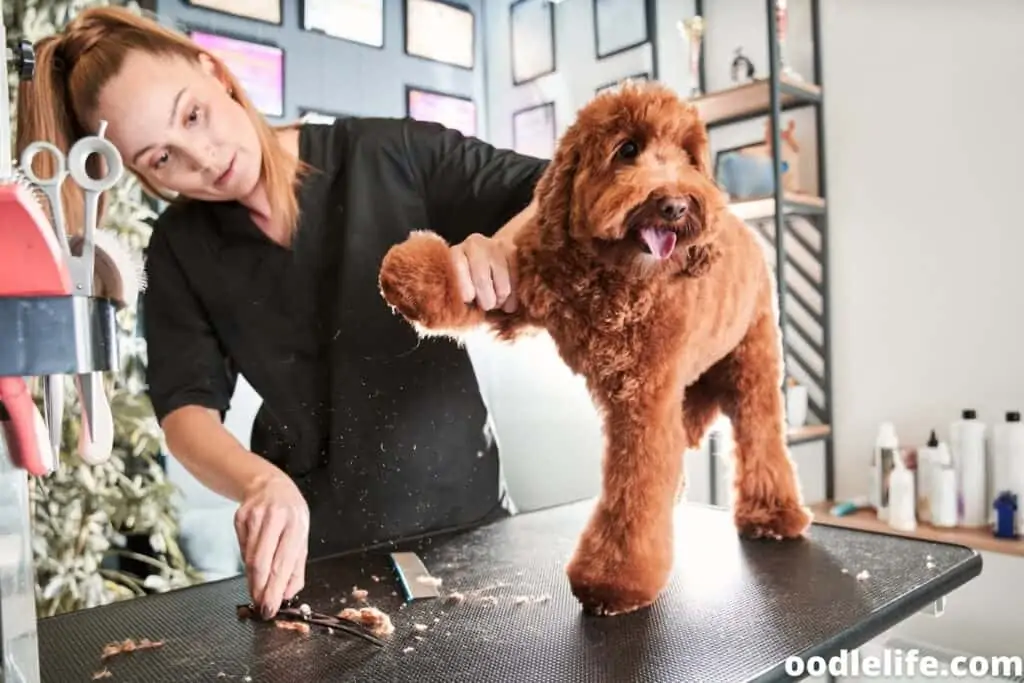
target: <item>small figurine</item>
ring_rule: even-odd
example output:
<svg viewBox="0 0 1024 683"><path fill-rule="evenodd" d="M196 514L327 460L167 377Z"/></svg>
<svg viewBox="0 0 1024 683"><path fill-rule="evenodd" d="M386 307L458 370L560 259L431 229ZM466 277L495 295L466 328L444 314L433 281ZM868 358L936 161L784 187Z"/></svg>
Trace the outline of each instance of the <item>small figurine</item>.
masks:
<svg viewBox="0 0 1024 683"><path fill-rule="evenodd" d="M754 79L756 70L753 64L749 58L742 54L742 47L737 47L734 52L735 56L731 66L731 77L733 82L738 83L743 83L748 82ZM745 70L745 73L741 73L741 68Z"/></svg>
<svg viewBox="0 0 1024 683"><path fill-rule="evenodd" d="M996 511L996 522L993 531L995 537L1007 539L1017 539L1019 535L1015 527L1016 513L1018 507L1017 496L1009 491L1002 491L993 503L993 507Z"/></svg>

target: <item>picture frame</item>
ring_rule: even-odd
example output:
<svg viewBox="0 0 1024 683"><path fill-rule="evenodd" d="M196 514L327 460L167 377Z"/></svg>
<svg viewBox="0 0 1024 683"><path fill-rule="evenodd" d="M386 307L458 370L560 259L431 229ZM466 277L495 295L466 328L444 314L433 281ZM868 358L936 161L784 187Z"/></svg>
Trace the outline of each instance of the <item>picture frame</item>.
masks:
<svg viewBox="0 0 1024 683"><path fill-rule="evenodd" d="M445 92L418 86L406 85L406 115L410 118L421 121L432 121L461 132L465 137L476 137L478 133L478 107L472 97Z"/></svg>
<svg viewBox="0 0 1024 683"><path fill-rule="evenodd" d="M473 71L476 63L476 17L471 8L452 0L404 0L405 55Z"/></svg>
<svg viewBox="0 0 1024 683"><path fill-rule="evenodd" d="M593 0L595 53L598 60L602 60L638 47L650 42L651 21L651 8L649 0Z"/></svg>
<svg viewBox="0 0 1024 683"><path fill-rule="evenodd" d="M181 0L187 6L229 16L242 18L279 26L283 25L283 0Z"/></svg>
<svg viewBox="0 0 1024 683"><path fill-rule="evenodd" d="M238 81L253 104L259 111L269 117L282 118L285 113L285 65L286 53L283 47L268 41L261 41L225 32L193 26L187 29L187 34L200 47L219 58Z"/></svg>
<svg viewBox="0 0 1024 683"><path fill-rule="evenodd" d="M516 0L509 7L511 68L513 85L518 86L526 84L555 72L557 67L555 29L555 5L545 0Z"/></svg>
<svg viewBox="0 0 1024 683"><path fill-rule="evenodd" d="M617 80L598 86L595 90L595 95L600 95L602 92L616 88L623 84L625 82L630 80L648 82L651 80L651 76L649 72L642 72L623 77Z"/></svg>
<svg viewBox="0 0 1024 683"><path fill-rule="evenodd" d="M320 34L327 37L377 49L383 49L385 45L385 25L384 0L299 0L299 23L303 31Z"/></svg>
<svg viewBox="0 0 1024 683"><path fill-rule="evenodd" d="M553 156L557 140L557 124L555 104L552 100L538 104L529 106L513 112L512 117L512 127L513 149L518 153L542 159L549 159Z"/></svg>

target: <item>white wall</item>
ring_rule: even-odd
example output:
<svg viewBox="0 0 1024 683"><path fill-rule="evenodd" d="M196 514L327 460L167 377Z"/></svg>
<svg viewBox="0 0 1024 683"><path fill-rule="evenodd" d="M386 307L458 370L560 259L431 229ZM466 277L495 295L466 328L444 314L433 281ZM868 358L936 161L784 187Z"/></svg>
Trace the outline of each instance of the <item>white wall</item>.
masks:
<svg viewBox="0 0 1024 683"><path fill-rule="evenodd" d="M1015 267L1024 245L1020 224L1017 160L1024 151L1024 131L1019 118L1024 99L1018 80L1024 64L1018 33L1024 24L1024 4L1013 0L868 3L844 0L824 2L827 139L833 259L834 345L838 493L847 496L862 493L867 483L866 467L877 423L893 419L903 439L921 442L933 426L940 430L965 407L974 407L987 422L1000 421L1005 410L1024 407L1024 358L1019 352L1024 325L1016 304L1024 285L1024 272ZM983 575L953 595L944 618L916 617L899 630L950 647L990 654L1021 654L1024 640L1024 593L1017 589L1024 560L985 553Z"/></svg>

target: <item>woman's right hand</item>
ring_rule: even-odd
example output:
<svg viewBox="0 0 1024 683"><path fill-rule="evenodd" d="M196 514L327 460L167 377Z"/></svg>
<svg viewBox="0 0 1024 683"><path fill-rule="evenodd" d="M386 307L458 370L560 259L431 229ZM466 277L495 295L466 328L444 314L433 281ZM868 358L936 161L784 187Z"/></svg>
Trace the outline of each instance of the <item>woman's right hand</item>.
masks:
<svg viewBox="0 0 1024 683"><path fill-rule="evenodd" d="M293 598L304 587L305 569L308 554L309 514L308 505L293 481L282 472L275 472L258 478L247 487L241 504L235 516L235 526L245 566L250 594L264 619L273 618L284 600Z"/></svg>

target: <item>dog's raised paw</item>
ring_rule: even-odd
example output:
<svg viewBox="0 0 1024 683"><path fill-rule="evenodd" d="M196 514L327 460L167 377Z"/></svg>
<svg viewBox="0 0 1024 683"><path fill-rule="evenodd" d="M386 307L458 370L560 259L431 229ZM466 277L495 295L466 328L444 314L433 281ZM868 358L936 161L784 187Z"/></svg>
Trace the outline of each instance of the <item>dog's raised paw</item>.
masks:
<svg viewBox="0 0 1024 683"><path fill-rule="evenodd" d="M454 271L448 246L443 239L432 233L418 232L412 234L406 241L391 248L382 261L379 276L380 291L386 302L397 310L403 317L428 329L445 325L453 306L463 307L460 301L452 301Z"/></svg>
<svg viewBox="0 0 1024 683"><path fill-rule="evenodd" d="M797 504L781 505L774 503L751 503L739 502L735 507L734 518L737 529L741 536L752 539L789 540L803 537L813 521L813 513L807 508Z"/></svg>

